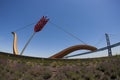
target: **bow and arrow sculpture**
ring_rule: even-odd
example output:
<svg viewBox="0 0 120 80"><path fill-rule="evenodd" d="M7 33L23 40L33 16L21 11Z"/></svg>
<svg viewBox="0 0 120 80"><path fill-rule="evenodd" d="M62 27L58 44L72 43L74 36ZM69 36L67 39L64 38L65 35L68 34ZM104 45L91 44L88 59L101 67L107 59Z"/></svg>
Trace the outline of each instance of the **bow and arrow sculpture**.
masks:
<svg viewBox="0 0 120 80"><path fill-rule="evenodd" d="M72 46L67 48L63 50L58 53L55 54L48 58L53 59L58 58L62 58L68 54L77 50L89 50L93 51L97 50L97 48L89 45L74 45L76 46ZM37 32L41 31L45 25L46 25L49 20L49 18L48 20L46 16L43 16L38 22L35 26L34 29L34 31L32 35L27 42L22 51L20 54L21 55L22 55L27 46L30 42L35 34ZM14 32L12 32L13 36L14 36L13 43L13 54L15 55L19 55L19 54L17 46L17 34Z"/></svg>

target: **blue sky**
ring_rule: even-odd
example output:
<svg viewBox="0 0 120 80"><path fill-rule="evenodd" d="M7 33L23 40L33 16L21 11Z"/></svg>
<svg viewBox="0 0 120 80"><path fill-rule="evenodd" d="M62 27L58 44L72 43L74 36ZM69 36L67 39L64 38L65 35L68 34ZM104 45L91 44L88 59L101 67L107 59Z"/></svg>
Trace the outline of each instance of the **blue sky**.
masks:
<svg viewBox="0 0 120 80"><path fill-rule="evenodd" d="M13 37L11 33L13 31L17 32L18 38L18 43L19 53L22 50L26 42L29 38L33 32L34 26L42 16L47 16L50 20L41 32L36 33L36 34L28 46L24 53L24 55L31 56L44 57L48 57L70 46L71 46L79 44L83 44L83 43L72 37L56 27L56 25L63 28L64 29L78 37L87 44L95 46L98 48L106 46L105 37L104 33L106 33L110 34L111 42L112 44L120 41L119 35L120 33L120 0L0 0L0 51L8 52L12 53L12 49ZM19 29L27 25L31 24L32 22L33 24L24 29L18 30ZM79 52L76 53L80 53L80 50Z"/></svg>

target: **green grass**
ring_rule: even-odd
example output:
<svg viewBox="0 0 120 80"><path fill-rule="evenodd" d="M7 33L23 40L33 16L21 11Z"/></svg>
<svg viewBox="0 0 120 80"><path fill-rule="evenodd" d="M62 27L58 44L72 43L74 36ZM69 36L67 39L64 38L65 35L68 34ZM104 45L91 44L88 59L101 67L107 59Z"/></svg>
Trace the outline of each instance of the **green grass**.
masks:
<svg viewBox="0 0 120 80"><path fill-rule="evenodd" d="M95 58L91 59L55 59L39 58L24 56L17 56L7 53L2 53L1 51L0 56L0 80L8 80L9 77L9 80L120 80L120 67L119 69L120 63L120 56L118 55L110 57Z"/></svg>

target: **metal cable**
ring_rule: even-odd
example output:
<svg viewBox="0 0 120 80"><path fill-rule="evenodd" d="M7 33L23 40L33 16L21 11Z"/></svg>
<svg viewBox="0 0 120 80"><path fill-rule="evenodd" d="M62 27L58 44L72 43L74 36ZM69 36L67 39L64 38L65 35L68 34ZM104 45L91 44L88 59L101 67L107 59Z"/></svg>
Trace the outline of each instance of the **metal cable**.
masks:
<svg viewBox="0 0 120 80"><path fill-rule="evenodd" d="M50 21L49 22L56 27L69 35L74 38L78 40L84 44L87 44L79 38L73 34L64 29L56 24L55 24Z"/></svg>
<svg viewBox="0 0 120 80"><path fill-rule="evenodd" d="M102 43L104 39L103 35L99 40L94 46L99 46L97 45L101 44L101 41Z"/></svg>
<svg viewBox="0 0 120 80"><path fill-rule="evenodd" d="M64 29L56 24L55 24L50 21L49 22L56 27L69 35L74 38L78 40L84 44L87 44L79 38L73 34ZM36 23L34 22L35 23L31 23L22 27L18 29L14 30L14 32L17 32L29 27L34 24Z"/></svg>
<svg viewBox="0 0 120 80"><path fill-rule="evenodd" d="M13 31L16 32L17 32L29 27L34 24L36 23L34 22L35 23L31 23L22 27L15 30Z"/></svg>

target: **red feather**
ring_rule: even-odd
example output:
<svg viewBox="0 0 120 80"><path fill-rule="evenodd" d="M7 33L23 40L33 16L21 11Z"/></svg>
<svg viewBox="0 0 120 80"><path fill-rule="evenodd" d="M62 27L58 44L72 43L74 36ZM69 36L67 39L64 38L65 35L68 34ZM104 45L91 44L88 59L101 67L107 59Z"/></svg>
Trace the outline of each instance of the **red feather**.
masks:
<svg viewBox="0 0 120 80"><path fill-rule="evenodd" d="M34 28L34 32L38 32L41 31L48 21L49 19L48 20L46 16L43 16L38 22L35 26Z"/></svg>

